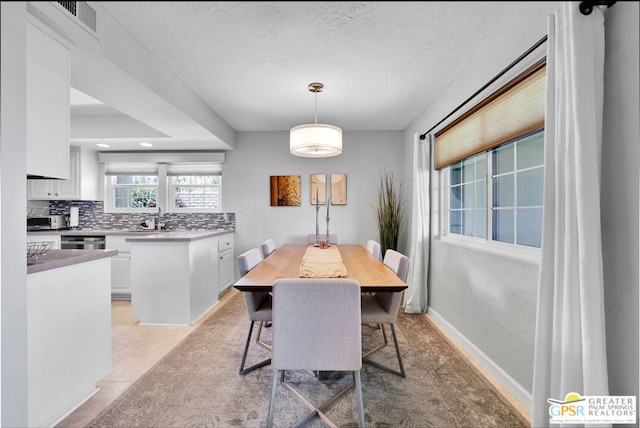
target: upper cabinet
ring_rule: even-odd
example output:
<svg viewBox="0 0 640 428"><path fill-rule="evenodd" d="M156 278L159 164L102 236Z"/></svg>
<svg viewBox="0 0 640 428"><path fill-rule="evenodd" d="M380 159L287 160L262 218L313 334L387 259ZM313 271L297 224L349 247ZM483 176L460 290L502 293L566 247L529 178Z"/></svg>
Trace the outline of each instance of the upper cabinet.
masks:
<svg viewBox="0 0 640 428"><path fill-rule="evenodd" d="M28 200L100 200L101 196L99 182L99 169L96 152L88 149L72 146L68 157L69 171L68 170L69 179L57 179L53 180L43 179L33 179L27 180L28 186Z"/></svg>
<svg viewBox="0 0 640 428"><path fill-rule="evenodd" d="M68 47L63 44L61 39L45 26L34 20L28 20L26 43L27 65L26 81L27 87L27 177L32 176L65 179L70 179L69 157L70 113L70 53Z"/></svg>

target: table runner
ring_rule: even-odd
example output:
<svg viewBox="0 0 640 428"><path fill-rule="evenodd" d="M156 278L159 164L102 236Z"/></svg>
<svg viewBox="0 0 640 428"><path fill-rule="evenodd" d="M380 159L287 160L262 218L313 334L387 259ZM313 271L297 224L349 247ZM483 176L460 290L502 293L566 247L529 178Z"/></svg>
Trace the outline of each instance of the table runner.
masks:
<svg viewBox="0 0 640 428"><path fill-rule="evenodd" d="M342 260L338 247L334 245L328 248L324 249L317 247L309 246L304 254L302 263L300 267L300 277L307 278L335 278L347 276L347 270Z"/></svg>

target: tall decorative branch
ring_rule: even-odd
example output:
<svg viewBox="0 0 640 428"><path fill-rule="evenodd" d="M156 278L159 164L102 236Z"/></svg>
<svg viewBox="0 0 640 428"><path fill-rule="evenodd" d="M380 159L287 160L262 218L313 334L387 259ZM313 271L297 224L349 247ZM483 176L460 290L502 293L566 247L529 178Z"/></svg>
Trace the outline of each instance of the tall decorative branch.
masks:
<svg viewBox="0 0 640 428"><path fill-rule="evenodd" d="M402 226L403 220L403 190L401 184L396 185L393 173L387 173L385 172L381 178L378 190L378 196L377 205L375 208L380 239L382 255L384 255L387 249L392 249L397 250L399 232Z"/></svg>

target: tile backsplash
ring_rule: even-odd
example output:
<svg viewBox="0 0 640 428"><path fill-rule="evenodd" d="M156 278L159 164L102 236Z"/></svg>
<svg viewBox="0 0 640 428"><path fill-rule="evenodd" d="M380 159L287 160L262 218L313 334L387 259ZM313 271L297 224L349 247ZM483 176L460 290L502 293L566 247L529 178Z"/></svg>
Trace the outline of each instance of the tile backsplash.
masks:
<svg viewBox="0 0 640 428"><path fill-rule="evenodd" d="M75 206L79 207L79 229L94 230L128 230L138 228L149 215L138 213L104 213L103 201L49 201L49 215L70 215L70 207ZM167 230L214 230L218 229L235 230L235 213L165 213L163 217ZM157 221L157 213L153 215Z"/></svg>

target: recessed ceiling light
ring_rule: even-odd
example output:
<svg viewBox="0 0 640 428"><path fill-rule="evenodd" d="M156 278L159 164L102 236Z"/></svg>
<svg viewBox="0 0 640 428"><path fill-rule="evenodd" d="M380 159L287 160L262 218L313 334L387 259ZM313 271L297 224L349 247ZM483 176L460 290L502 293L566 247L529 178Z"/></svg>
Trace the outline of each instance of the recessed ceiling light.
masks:
<svg viewBox="0 0 640 428"><path fill-rule="evenodd" d="M97 143L96 146L106 148L110 147L110 145L109 144L101 143Z"/></svg>
<svg viewBox="0 0 640 428"><path fill-rule="evenodd" d="M140 143L141 146L147 147L151 147L154 146L150 143Z"/></svg>

